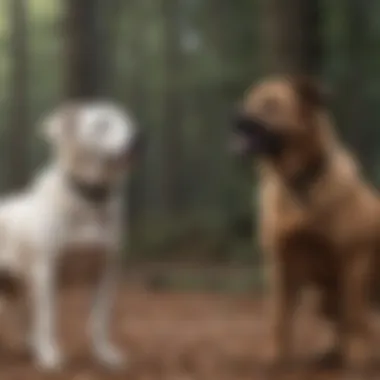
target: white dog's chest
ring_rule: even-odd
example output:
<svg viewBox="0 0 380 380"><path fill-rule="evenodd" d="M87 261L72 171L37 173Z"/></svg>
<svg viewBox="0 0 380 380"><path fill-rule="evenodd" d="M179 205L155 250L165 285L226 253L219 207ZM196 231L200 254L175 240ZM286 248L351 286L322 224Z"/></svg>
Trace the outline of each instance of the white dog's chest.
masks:
<svg viewBox="0 0 380 380"><path fill-rule="evenodd" d="M90 247L68 246L62 253L57 263L57 279L59 284L65 287L75 285L88 285L92 286L94 283L98 283L106 268L107 260L107 252L103 249L98 249L95 247Z"/></svg>
<svg viewBox="0 0 380 380"><path fill-rule="evenodd" d="M66 235L64 240L67 246L73 247L77 249L89 249L92 247L102 248L106 249L110 242L112 233L112 227L110 218L106 211L90 210L79 210L73 212L69 215L66 230Z"/></svg>
<svg viewBox="0 0 380 380"><path fill-rule="evenodd" d="M89 210L85 212L79 210L70 215L64 239L64 243L59 256L58 265L58 276L60 281L65 285L69 284L86 283L86 284L98 281L106 266L107 257L110 253L110 245L112 241L112 230L109 218L105 214Z"/></svg>

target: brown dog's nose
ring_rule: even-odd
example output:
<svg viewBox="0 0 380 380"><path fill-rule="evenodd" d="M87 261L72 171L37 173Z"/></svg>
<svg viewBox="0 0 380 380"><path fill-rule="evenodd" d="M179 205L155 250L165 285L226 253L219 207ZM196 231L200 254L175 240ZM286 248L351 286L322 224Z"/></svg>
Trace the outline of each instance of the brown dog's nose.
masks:
<svg viewBox="0 0 380 380"><path fill-rule="evenodd" d="M145 143L145 135L141 132L136 132L132 139L131 139L129 144L120 152L115 155L112 155L107 158L109 164L118 165L124 165L125 163L129 163L136 160L138 156L140 156L143 150Z"/></svg>

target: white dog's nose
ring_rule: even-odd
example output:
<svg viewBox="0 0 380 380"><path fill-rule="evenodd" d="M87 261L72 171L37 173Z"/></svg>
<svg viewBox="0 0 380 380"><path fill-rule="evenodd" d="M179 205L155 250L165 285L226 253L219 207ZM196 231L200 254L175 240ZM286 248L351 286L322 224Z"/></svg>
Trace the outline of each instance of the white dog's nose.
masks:
<svg viewBox="0 0 380 380"><path fill-rule="evenodd" d="M107 155L106 160L110 166L129 164L131 161L136 159L141 153L143 149L145 140L144 135L140 132L136 132L127 145L121 150L117 152L113 152Z"/></svg>
<svg viewBox="0 0 380 380"><path fill-rule="evenodd" d="M143 132L139 131L140 132L136 132L125 152L125 156L128 162L129 161L134 159L138 156L141 155L145 145L145 136Z"/></svg>
<svg viewBox="0 0 380 380"><path fill-rule="evenodd" d="M144 148L146 140L145 134L141 131L138 132L137 131L134 137L133 137L130 149L134 153L140 153Z"/></svg>

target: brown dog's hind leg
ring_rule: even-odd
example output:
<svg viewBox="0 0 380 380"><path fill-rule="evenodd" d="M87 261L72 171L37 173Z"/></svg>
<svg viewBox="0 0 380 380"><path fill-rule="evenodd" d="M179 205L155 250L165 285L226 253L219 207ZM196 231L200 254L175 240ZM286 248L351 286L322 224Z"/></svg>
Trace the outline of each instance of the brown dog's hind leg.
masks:
<svg viewBox="0 0 380 380"><path fill-rule="evenodd" d="M370 279L369 275L370 257L368 251L364 250L352 253L351 257L345 258L341 275L341 288L342 292L340 322L338 325L339 331L339 339L340 349L343 354L344 366L350 371L362 373L368 366L370 359L372 336L370 329L370 312L369 314L370 300L369 293Z"/></svg>
<svg viewBox="0 0 380 380"><path fill-rule="evenodd" d="M321 317L326 319L333 325L337 338L340 338L340 321L339 317L341 298L337 284L329 284L331 285L326 287L323 290L320 307ZM340 345L335 339L330 348L312 359L312 365L318 369L337 369L342 368L343 362L343 353Z"/></svg>

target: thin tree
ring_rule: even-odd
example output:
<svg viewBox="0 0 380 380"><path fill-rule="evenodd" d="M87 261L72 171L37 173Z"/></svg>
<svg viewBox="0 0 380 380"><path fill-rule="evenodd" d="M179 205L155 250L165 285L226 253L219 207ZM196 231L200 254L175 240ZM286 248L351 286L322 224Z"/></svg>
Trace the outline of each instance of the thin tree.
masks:
<svg viewBox="0 0 380 380"><path fill-rule="evenodd" d="M311 74L316 75L320 74L322 63L322 34L320 18L321 16L321 0L308 1L300 0L290 0L286 1L278 0L263 0L264 12L263 24L264 28L264 35L262 41L264 49L264 69L270 73L294 73Z"/></svg>
<svg viewBox="0 0 380 380"><path fill-rule="evenodd" d="M146 83L147 70L145 58L147 46L146 32L149 26L149 20L144 12L144 1L138 2L130 2L128 10L133 14L135 19L134 28L134 33L141 37L130 39L130 51L134 65L134 74L129 83L127 91L128 105L131 109L138 122L138 127L144 129L145 125L149 122L149 117L147 113L147 99L148 95L145 83ZM128 219L133 227L138 217L143 213L146 199L146 194L149 188L146 182L148 172L147 163L147 145L140 152L130 179L128 192L129 196L129 212Z"/></svg>
<svg viewBox="0 0 380 380"><path fill-rule="evenodd" d="M29 64L27 36L28 34L26 0L8 0L11 24L10 41L10 56L11 60L10 69L10 87L9 91L10 95L9 133L8 135L9 146L8 171L9 185L11 189L18 189L24 186L28 180L29 172L29 149L31 141L29 119L28 89L28 70Z"/></svg>
<svg viewBox="0 0 380 380"><path fill-rule="evenodd" d="M164 210L170 213L175 213L182 207L182 181L181 177L182 135L182 116L183 106L181 96L181 84L182 78L181 67L182 63L181 40L181 26L180 13L181 9L179 0L161 0L162 13L164 25L164 99L164 115L162 136L163 158L163 171L162 175L163 181L162 193Z"/></svg>
<svg viewBox="0 0 380 380"><path fill-rule="evenodd" d="M65 82L66 86L65 93L66 97L72 99L83 99L96 97L100 95L102 86L104 82L103 73L100 68L104 66L103 57L100 50L101 46L99 18L100 16L98 0L65 0L66 7L64 28L66 43L66 73Z"/></svg>
<svg viewBox="0 0 380 380"><path fill-rule="evenodd" d="M125 7L128 6L128 2L126 3L122 0L109 0L105 1L99 0L95 0L96 12L96 30L98 49L97 47L98 74L101 74L98 83L101 94L107 96L112 96L116 91L116 64L118 44L122 38L126 38L118 32L123 21Z"/></svg>
<svg viewBox="0 0 380 380"><path fill-rule="evenodd" d="M370 100L366 91L371 79L369 72L372 58L372 51L367 48L371 45L371 10L374 2L370 1L363 3L358 0L350 0L345 3L346 18L347 20L347 40L346 49L347 75L342 87L342 92L344 104L342 111L344 125L348 127L348 139L352 146L360 157L363 168L369 175L373 174L375 167L375 159L377 156L377 128L370 128L374 124L371 113Z"/></svg>

